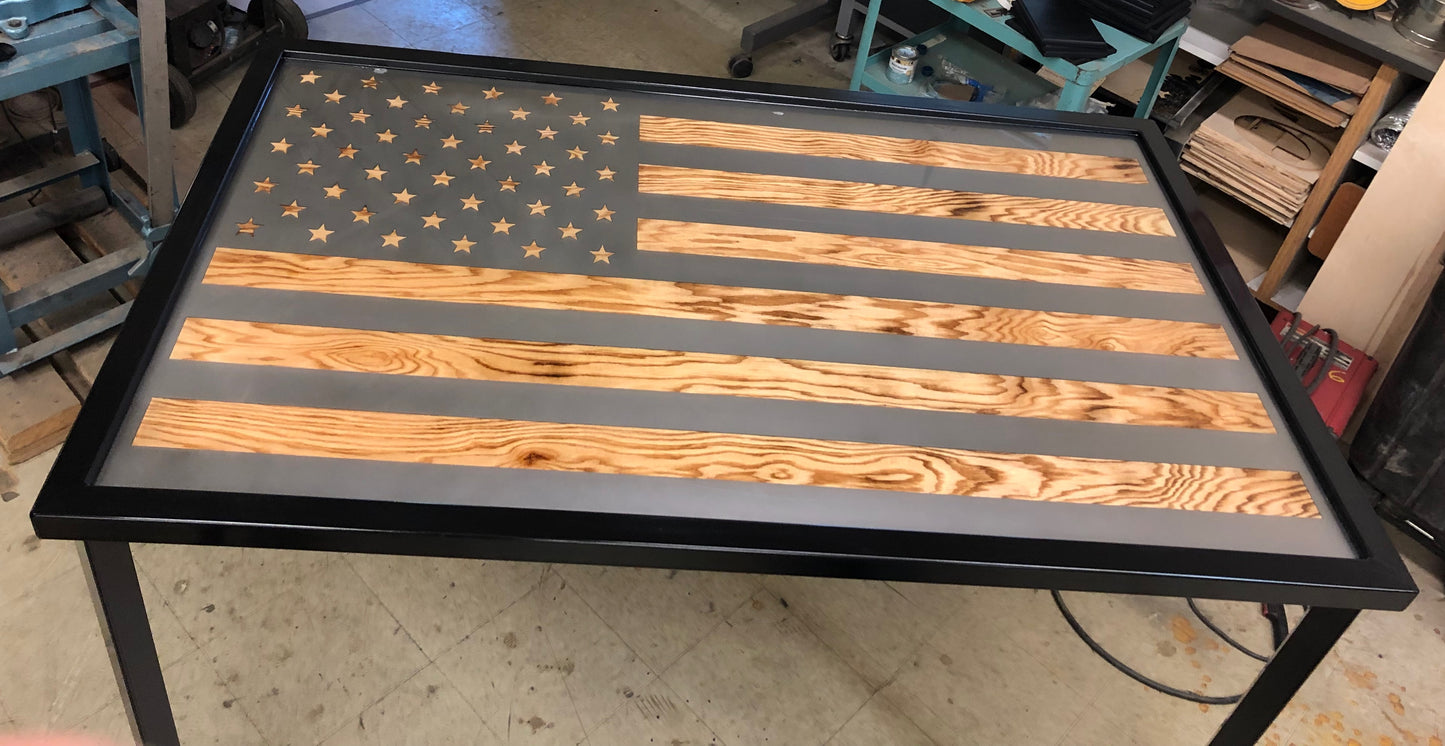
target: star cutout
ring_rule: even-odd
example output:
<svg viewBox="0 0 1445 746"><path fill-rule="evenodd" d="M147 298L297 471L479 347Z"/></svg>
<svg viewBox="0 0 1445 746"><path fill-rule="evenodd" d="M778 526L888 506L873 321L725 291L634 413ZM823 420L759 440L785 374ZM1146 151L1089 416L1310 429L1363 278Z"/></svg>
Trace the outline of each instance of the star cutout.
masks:
<svg viewBox="0 0 1445 746"><path fill-rule="evenodd" d="M434 180L433 185L440 185L449 186L451 181L457 177L450 175L444 170L441 172L431 176Z"/></svg>
<svg viewBox="0 0 1445 746"><path fill-rule="evenodd" d="M434 211L431 215L422 217L424 223L424 227L439 229L442 222L446 221L446 218L441 217Z"/></svg>
<svg viewBox="0 0 1445 746"><path fill-rule="evenodd" d="M326 138L334 129L329 127L323 123L319 126L310 127L313 132L313 137L317 137Z"/></svg>
<svg viewBox="0 0 1445 746"><path fill-rule="evenodd" d="M470 253L471 247L475 245L476 242L468 240L468 236L464 235L458 240L452 240L454 247L454 253Z"/></svg>
<svg viewBox="0 0 1445 746"><path fill-rule="evenodd" d="M377 213L371 211L365 206L360 210L352 211L354 218L353 222L364 222L369 224L369 218Z"/></svg>
<svg viewBox="0 0 1445 746"><path fill-rule="evenodd" d="M368 78L361 81L363 87L370 89L377 89L378 83L378 79L373 76L373 77Z"/></svg>
<svg viewBox="0 0 1445 746"><path fill-rule="evenodd" d="M611 222L612 218L616 211L609 210L605 204L601 208L592 210L597 216L597 221L606 220Z"/></svg>
<svg viewBox="0 0 1445 746"><path fill-rule="evenodd" d="M255 181L252 183L256 186L255 193L265 192L268 193L277 185L267 177L262 181Z"/></svg>
<svg viewBox="0 0 1445 746"><path fill-rule="evenodd" d="M287 117L295 117L300 118L306 109L298 105L285 108L287 112Z"/></svg>
<svg viewBox="0 0 1445 746"><path fill-rule="evenodd" d="M395 97L387 100L389 108L402 108L408 101L399 95Z"/></svg>
<svg viewBox="0 0 1445 746"><path fill-rule="evenodd" d="M438 94L442 87L440 86L433 81L431 83L423 85L424 92L428 94Z"/></svg>
<svg viewBox="0 0 1445 746"><path fill-rule="evenodd" d="M524 120L531 113L520 107L510 111L513 120Z"/></svg>
<svg viewBox="0 0 1445 746"><path fill-rule="evenodd" d="M312 70L300 75L300 83L305 84L314 84L322 75L317 74Z"/></svg>
<svg viewBox="0 0 1445 746"><path fill-rule="evenodd" d="M364 123L373 115L366 113L363 109L350 113L351 121L354 122L360 122Z"/></svg>
<svg viewBox="0 0 1445 746"><path fill-rule="evenodd" d="M619 104L611 98L601 103L604 111L618 111Z"/></svg>
<svg viewBox="0 0 1445 746"><path fill-rule="evenodd" d="M598 136L603 145L614 145L620 137L612 134L610 130L604 134L599 134Z"/></svg>
<svg viewBox="0 0 1445 746"><path fill-rule="evenodd" d="M428 117L422 116L414 120L414 128L425 128L429 129L432 122Z"/></svg>
<svg viewBox="0 0 1445 746"><path fill-rule="evenodd" d="M415 197L416 195L409 193L405 187L400 192L392 193L395 199L394 204L410 204L411 199Z"/></svg>
<svg viewBox="0 0 1445 746"><path fill-rule="evenodd" d="M508 154L520 154L524 150L526 146L520 144L518 141L514 140L512 143L505 146Z"/></svg>
<svg viewBox="0 0 1445 746"><path fill-rule="evenodd" d="M363 170L367 175L368 180L374 179L380 181L382 178L388 171L381 169L378 164L371 169Z"/></svg>
<svg viewBox="0 0 1445 746"><path fill-rule="evenodd" d="M339 89L335 89L330 93L324 94L325 99L329 102L339 104L342 99L346 97L346 94L340 94Z"/></svg>
<svg viewBox="0 0 1445 746"><path fill-rule="evenodd" d="M556 96L554 92L549 92L549 94L541 97L541 98L546 105L556 106L563 98Z"/></svg>
<svg viewBox="0 0 1445 746"><path fill-rule="evenodd" d="M575 179L572 183L564 188L566 196L571 197L580 196L581 193L585 188L576 184Z"/></svg>
<svg viewBox="0 0 1445 746"><path fill-rule="evenodd" d="M562 239L576 239L581 230L582 229L574 227L570 221L567 225L568 226L557 228L562 234Z"/></svg>
<svg viewBox="0 0 1445 746"><path fill-rule="evenodd" d="M477 125L479 133L486 134L492 134L494 127L489 120Z"/></svg>
<svg viewBox="0 0 1445 746"><path fill-rule="evenodd" d="M405 238L394 230L389 234L383 234L381 237L383 241L382 247L390 246L400 248L400 242Z"/></svg>
<svg viewBox="0 0 1445 746"><path fill-rule="evenodd" d="M614 252L610 252L605 249L605 246L601 246L596 251L589 252L594 258L593 263L606 263L610 264L610 256L614 255Z"/></svg>
<svg viewBox="0 0 1445 746"><path fill-rule="evenodd" d="M237 223L237 235L245 234L246 235L254 235L256 231L262 224L255 223L253 218L248 218L248 220L242 223Z"/></svg>
<svg viewBox="0 0 1445 746"><path fill-rule="evenodd" d="M318 228L312 229L308 229L311 234L311 241L320 241L326 244L328 236L335 232L326 228L324 224L321 224Z"/></svg>
<svg viewBox="0 0 1445 746"><path fill-rule="evenodd" d="M524 252L524 258L540 258L541 254L546 248L539 246L534 240L528 245L523 246Z"/></svg>
<svg viewBox="0 0 1445 746"><path fill-rule="evenodd" d="M614 180L613 177L616 172L605 166L603 169L597 171L600 180Z"/></svg>
<svg viewBox="0 0 1445 746"><path fill-rule="evenodd" d="M477 157L472 159L467 159L471 166L471 170L477 170L475 169L485 170L487 165L492 162L487 160L481 154Z"/></svg>
<svg viewBox="0 0 1445 746"><path fill-rule="evenodd" d="M450 113L459 115L464 114L470 107L460 101L450 106Z"/></svg>
<svg viewBox="0 0 1445 746"><path fill-rule="evenodd" d="M557 133L557 131L553 130L549 127L537 130L539 134L539 139L548 140L554 140Z"/></svg>
<svg viewBox="0 0 1445 746"><path fill-rule="evenodd" d="M286 153L293 144L287 142L284 136L281 140L270 143L273 149L271 152L277 152Z"/></svg>
<svg viewBox="0 0 1445 746"><path fill-rule="evenodd" d="M484 202L484 200L477 199L474 192L469 197L460 199L464 209L470 209L474 211L478 211L478 206Z"/></svg>
<svg viewBox="0 0 1445 746"><path fill-rule="evenodd" d="M383 132L376 133L379 142L391 143L396 139L397 135L388 128L388 129Z"/></svg>
<svg viewBox="0 0 1445 746"><path fill-rule="evenodd" d="M405 163L410 164L419 164L422 162L423 156L417 149L415 149L409 153L405 154Z"/></svg>
<svg viewBox="0 0 1445 746"><path fill-rule="evenodd" d="M458 144L459 144L463 141L454 137L454 135L449 135L448 137L441 140L444 149L449 148L456 149Z"/></svg>
<svg viewBox="0 0 1445 746"><path fill-rule="evenodd" d="M505 180L499 181L500 187L500 191L507 191L516 192L516 188L520 183L513 180L509 176Z"/></svg>
<svg viewBox="0 0 1445 746"><path fill-rule="evenodd" d="M319 165L308 159L308 161L304 163L297 163L298 170L298 174L314 175L315 172Z"/></svg>
<svg viewBox="0 0 1445 746"><path fill-rule="evenodd" d="M504 217L498 221L490 223L494 228L493 234L499 233L509 234L509 229L516 224L508 223Z"/></svg>
<svg viewBox="0 0 1445 746"><path fill-rule="evenodd" d="M540 199L533 203L527 204L527 206L530 210L529 215L545 215L550 206L543 204Z"/></svg>
<svg viewBox="0 0 1445 746"><path fill-rule="evenodd" d="M483 92L486 100L492 100L498 98L503 95L504 92L497 89L494 85L491 89Z"/></svg>
<svg viewBox="0 0 1445 746"><path fill-rule="evenodd" d="M354 160L354 156L359 150L355 148L350 144L347 145L338 149L339 153L337 158L346 158Z"/></svg>
<svg viewBox="0 0 1445 746"><path fill-rule="evenodd" d="M339 182L330 187L325 187L324 191L327 198L333 198L340 199L341 195L347 190L339 186Z"/></svg>
<svg viewBox="0 0 1445 746"><path fill-rule="evenodd" d="M289 204L285 204L281 205L283 217L288 216L299 218L299 213L307 208L300 206L297 201L293 200L293 202Z"/></svg>
<svg viewBox="0 0 1445 746"><path fill-rule="evenodd" d="M534 165L535 173L534 175L550 175L551 171L556 167L549 165L545 161Z"/></svg>
<svg viewBox="0 0 1445 746"><path fill-rule="evenodd" d="M571 159L584 160L584 156L588 151L583 150L579 147L575 147L566 151L569 155L569 160Z"/></svg>
<svg viewBox="0 0 1445 746"><path fill-rule="evenodd" d="M570 117L573 125L580 125L585 126L590 119L591 118L586 116L581 112L577 112L579 113Z"/></svg>

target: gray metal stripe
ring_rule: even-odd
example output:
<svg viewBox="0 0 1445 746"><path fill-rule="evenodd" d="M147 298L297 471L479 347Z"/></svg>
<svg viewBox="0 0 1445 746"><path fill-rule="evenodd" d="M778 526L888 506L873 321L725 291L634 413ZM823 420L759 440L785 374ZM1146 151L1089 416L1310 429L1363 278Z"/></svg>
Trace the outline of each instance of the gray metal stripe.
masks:
<svg viewBox="0 0 1445 746"><path fill-rule="evenodd" d="M1297 453L1288 439L1273 435L964 414L853 405L757 399L722 395L678 394L576 386L494 382L167 360L150 375L146 396L273 404L337 409L715 432L1120 460L1211 465L1299 471L1302 467Z"/></svg>
<svg viewBox="0 0 1445 746"><path fill-rule="evenodd" d="M1355 557L1338 526L1330 521L1175 510L1030 502L818 487L554 472L211 452L122 446L102 470L98 482L107 485L308 496L413 503L508 507L631 515L671 516L953 534L1111 542L1331 557Z"/></svg>
<svg viewBox="0 0 1445 746"><path fill-rule="evenodd" d="M1142 162L1142 154L1135 139L1129 136L1074 133L1041 125L1036 127L1020 124L980 124L944 119L928 120L930 113L921 111L905 116L851 111L846 114L797 106L778 106L721 102L701 97L629 95L632 112L725 122L796 128L820 131L919 139L1025 149L1122 157ZM972 108L969 104L958 104L961 112Z"/></svg>
<svg viewBox="0 0 1445 746"><path fill-rule="evenodd" d="M1193 260L1193 250L1182 237L1153 236L1039 226L1032 226L809 207L802 207L650 194L637 194L639 217L745 225L782 229L1000 247L1182 262Z"/></svg>
<svg viewBox="0 0 1445 746"><path fill-rule="evenodd" d="M951 190L1164 208L1167 204L1163 194L1152 185L1104 182L885 162L839 159L815 156L645 142L639 145L640 162L702 169L790 176Z"/></svg>
<svg viewBox="0 0 1445 746"><path fill-rule="evenodd" d="M538 341L718 353L1025 376L1213 390L1258 392L1259 382L1247 362L1078 349L909 337L896 335L568 311L559 311L255 289L208 285L192 288L183 313L198 317ZM178 332L179 323L169 330L161 348L168 352Z"/></svg>

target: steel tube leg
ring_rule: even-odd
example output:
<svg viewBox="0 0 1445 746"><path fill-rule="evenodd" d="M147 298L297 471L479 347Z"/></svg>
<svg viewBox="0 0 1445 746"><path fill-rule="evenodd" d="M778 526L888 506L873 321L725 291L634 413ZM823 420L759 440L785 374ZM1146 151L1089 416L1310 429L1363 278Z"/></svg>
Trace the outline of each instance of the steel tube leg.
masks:
<svg viewBox="0 0 1445 746"><path fill-rule="evenodd" d="M1312 607L1265 667L1211 741L1212 746L1235 746L1257 742L1357 616L1359 610Z"/></svg>
<svg viewBox="0 0 1445 746"><path fill-rule="evenodd" d="M86 541L79 546L104 636L136 741L147 746L179 746L179 741L140 587L129 545L123 542Z"/></svg>

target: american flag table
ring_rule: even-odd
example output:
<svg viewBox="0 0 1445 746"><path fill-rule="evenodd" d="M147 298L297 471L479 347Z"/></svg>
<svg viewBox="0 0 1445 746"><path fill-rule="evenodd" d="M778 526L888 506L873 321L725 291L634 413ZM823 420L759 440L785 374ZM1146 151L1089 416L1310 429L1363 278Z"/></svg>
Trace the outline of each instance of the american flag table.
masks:
<svg viewBox="0 0 1445 746"><path fill-rule="evenodd" d="M84 539L138 724L153 742L175 739L158 677L125 541L163 541L781 572L1296 602L1315 606L1220 732L1216 743L1253 742L1360 608L1404 608L1414 588L1151 125L1128 120L896 103L886 98L367 48L316 45L262 56L241 88L164 251L33 513L41 536Z"/></svg>

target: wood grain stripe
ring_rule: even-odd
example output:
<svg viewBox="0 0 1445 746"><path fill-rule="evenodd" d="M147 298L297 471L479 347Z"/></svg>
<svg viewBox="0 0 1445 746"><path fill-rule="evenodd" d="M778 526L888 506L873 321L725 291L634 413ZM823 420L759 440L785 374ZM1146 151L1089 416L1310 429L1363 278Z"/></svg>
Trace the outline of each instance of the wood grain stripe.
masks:
<svg viewBox="0 0 1445 746"><path fill-rule="evenodd" d="M329 409L157 398L151 400L133 441L136 446L398 462L632 475L860 489L1279 516L1319 517L1300 475L1295 472L1077 458L752 435Z"/></svg>
<svg viewBox="0 0 1445 746"><path fill-rule="evenodd" d="M409 375L468 380L545 384L862 405L1046 419L1261 433L1275 432L1259 398L1253 393L1212 391L708 353L524 341L195 318L187 318L171 353L171 359L317 370Z"/></svg>
<svg viewBox="0 0 1445 746"><path fill-rule="evenodd" d="M222 248L216 250L203 279L206 284L376 297L774 325L938 338L1237 360L1236 354L1222 327L1209 323L1117 317L792 291L671 282L620 277L576 275Z"/></svg>
<svg viewBox="0 0 1445 746"><path fill-rule="evenodd" d="M638 173L638 189L640 193L908 215L1161 236L1175 236L1165 212L1161 208L879 184L641 164Z"/></svg>
<svg viewBox="0 0 1445 746"><path fill-rule="evenodd" d="M1134 184L1147 184L1147 178L1138 161L1130 158L947 142L686 119L645 115L640 118L640 141L649 142L896 163L1029 175L1048 176Z"/></svg>
<svg viewBox="0 0 1445 746"><path fill-rule="evenodd" d="M969 245L651 219L639 219L637 226L638 249L646 251L917 272L1006 280L1194 294L1205 292L1189 263Z"/></svg>

